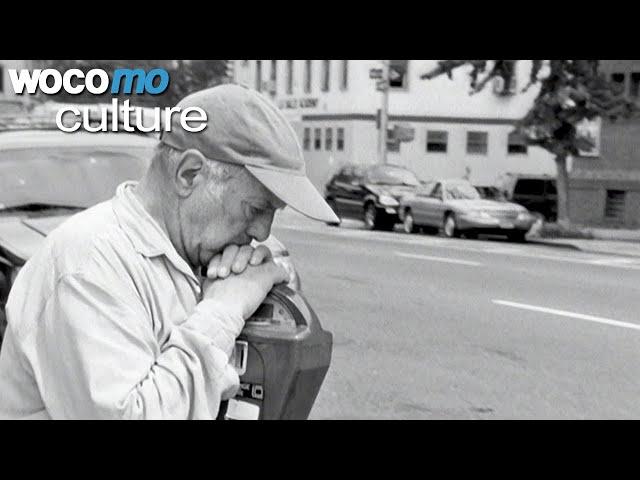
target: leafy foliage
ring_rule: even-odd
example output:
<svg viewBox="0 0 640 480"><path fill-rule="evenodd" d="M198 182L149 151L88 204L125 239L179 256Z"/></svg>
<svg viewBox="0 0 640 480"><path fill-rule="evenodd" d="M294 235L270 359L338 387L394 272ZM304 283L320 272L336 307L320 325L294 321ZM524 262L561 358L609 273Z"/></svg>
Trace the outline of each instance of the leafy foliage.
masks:
<svg viewBox="0 0 640 480"><path fill-rule="evenodd" d="M621 116L627 117L636 113L635 105L624 98L614 85L598 72L598 60L532 60L529 82L521 92L526 92L533 86L539 85L540 89L532 107L526 116L515 125L517 130L524 135L530 145L537 145L558 156L578 155L579 150L590 149L593 145L590 139L579 134L578 126L585 120L592 120L598 116L614 120ZM422 79L431 79L444 74L451 78L454 70L464 66L470 66L470 84L472 93L480 92L493 78L500 77L505 81L502 94L507 95L518 60L442 60L434 70L423 75Z"/></svg>

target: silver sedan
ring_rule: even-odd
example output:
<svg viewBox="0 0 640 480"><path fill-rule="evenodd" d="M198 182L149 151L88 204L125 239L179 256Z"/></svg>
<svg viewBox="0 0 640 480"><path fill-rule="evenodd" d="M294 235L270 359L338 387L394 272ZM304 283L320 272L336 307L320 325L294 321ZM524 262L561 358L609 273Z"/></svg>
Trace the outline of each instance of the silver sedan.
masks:
<svg viewBox="0 0 640 480"><path fill-rule="evenodd" d="M411 233L423 228L442 231L446 237L458 237L462 235L475 238L479 234L495 234L506 235L512 241L524 241L526 234L535 222L535 217L529 213L527 209L515 203L482 199L479 193L469 181L456 179L432 181L419 188L414 192L404 196L400 201L399 216L405 232Z"/></svg>

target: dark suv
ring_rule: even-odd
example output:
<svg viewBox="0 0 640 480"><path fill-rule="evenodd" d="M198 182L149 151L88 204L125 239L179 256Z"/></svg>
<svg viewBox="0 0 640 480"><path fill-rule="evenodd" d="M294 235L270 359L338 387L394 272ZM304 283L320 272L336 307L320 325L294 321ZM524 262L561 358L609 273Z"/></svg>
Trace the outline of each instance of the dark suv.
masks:
<svg viewBox="0 0 640 480"><path fill-rule="evenodd" d="M499 187L508 200L519 204L527 208L530 212L540 214L546 221L555 221L557 217L557 194L556 181L552 176L542 175L508 174L503 177L499 183Z"/></svg>
<svg viewBox="0 0 640 480"><path fill-rule="evenodd" d="M325 198L338 217L346 218L362 219L368 229L392 230L395 224L399 222L398 212L399 200L402 196L416 189L421 184L414 172L403 167L388 165L377 165L367 166L351 164L343 167L334 175L325 187Z"/></svg>

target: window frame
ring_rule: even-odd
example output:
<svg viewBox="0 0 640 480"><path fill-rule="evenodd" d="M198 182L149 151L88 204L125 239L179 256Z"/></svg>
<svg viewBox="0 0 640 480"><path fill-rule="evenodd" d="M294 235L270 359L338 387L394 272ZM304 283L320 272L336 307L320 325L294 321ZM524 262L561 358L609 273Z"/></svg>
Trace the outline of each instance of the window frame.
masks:
<svg viewBox="0 0 640 480"><path fill-rule="evenodd" d="M344 128L343 127L339 127L337 128L336 129L336 151L343 151L345 150L346 138L346 133Z"/></svg>
<svg viewBox="0 0 640 480"><path fill-rule="evenodd" d="M331 60L322 60L321 67L321 92L330 92Z"/></svg>
<svg viewBox="0 0 640 480"><path fill-rule="evenodd" d="M286 87L286 94L290 95L293 94L294 74L294 61L292 60L287 60L286 69L286 76L287 74L286 82L287 80Z"/></svg>
<svg viewBox="0 0 640 480"><path fill-rule="evenodd" d="M310 151L311 149L311 127L304 127L303 134L303 150L306 151Z"/></svg>
<svg viewBox="0 0 640 480"><path fill-rule="evenodd" d="M487 131L473 130L467 131L466 146L466 154L473 155L488 156L488 141L489 137ZM471 143L471 137L474 135L481 135L484 139L484 143L475 142ZM484 151L471 151L470 147L480 145L484 145Z"/></svg>
<svg viewBox="0 0 640 480"><path fill-rule="evenodd" d="M441 153L446 154L448 151L448 131L444 130L427 130L426 135L426 153ZM432 149L431 146L434 145L442 145L442 142L430 141L430 134L444 134L444 149Z"/></svg>
<svg viewBox="0 0 640 480"><path fill-rule="evenodd" d="M313 135L314 140L313 143L314 147L314 151L318 151L322 150L323 139L322 134L322 130L324 130L320 127L315 127L314 130L314 137Z"/></svg>
<svg viewBox="0 0 640 480"><path fill-rule="evenodd" d="M325 151L332 151L333 149L333 128L331 127L326 127L325 130L324 143L325 147Z"/></svg>

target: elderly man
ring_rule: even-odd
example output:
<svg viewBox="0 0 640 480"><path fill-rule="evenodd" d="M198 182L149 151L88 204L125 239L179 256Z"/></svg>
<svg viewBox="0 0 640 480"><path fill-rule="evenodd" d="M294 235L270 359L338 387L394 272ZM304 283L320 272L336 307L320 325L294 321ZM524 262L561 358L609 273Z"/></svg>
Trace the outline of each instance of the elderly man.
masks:
<svg viewBox="0 0 640 480"><path fill-rule="evenodd" d="M269 235L275 211L286 204L315 220L338 221L306 176L301 149L293 129L275 106L258 93L241 87L228 85L202 91L185 98L178 107L200 106L208 116L208 128L196 134L181 129L177 121L164 133L148 172L139 184L129 182L119 186L114 198L76 215L51 234L42 249L28 261L19 274L7 303L8 330L0 357L0 416L9 418L188 419L216 419L221 401L234 395L239 386L239 377L229 362L237 335L274 285L287 280L287 273L273 262L266 247L251 248L251 240L264 241Z"/></svg>

